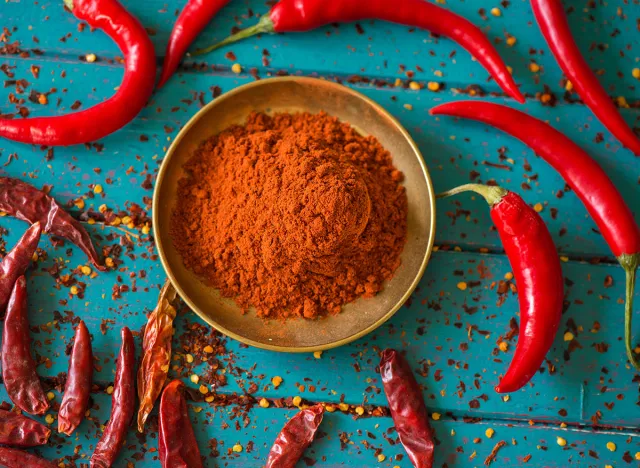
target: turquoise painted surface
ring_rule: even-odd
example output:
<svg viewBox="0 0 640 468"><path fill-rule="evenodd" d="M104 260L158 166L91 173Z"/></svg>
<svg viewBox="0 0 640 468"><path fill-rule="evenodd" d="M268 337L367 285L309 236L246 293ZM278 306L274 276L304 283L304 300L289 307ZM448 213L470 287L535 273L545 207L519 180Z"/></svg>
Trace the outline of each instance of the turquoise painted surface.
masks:
<svg viewBox="0 0 640 468"><path fill-rule="evenodd" d="M196 337L208 330L188 309L179 311L172 376L186 379L193 374L210 384L211 360L218 362L218 375L226 375L226 386L207 385L217 395L212 404L193 402L191 413L208 466L260 466L279 428L294 410L275 408L275 401L300 396L306 400L349 404L348 415L339 409L326 416L322 435L306 455L320 466L409 466L387 417L356 417L353 409L362 404L367 413L386 404L375 369L378 349L388 346L406 349L423 389L430 411L441 416L433 423L438 439L437 466L481 466L498 441L508 442L499 452L494 466L638 466L633 457L639 452L638 377L624 358L622 327L623 274L581 204L570 191L557 198L565 183L524 145L483 125L429 117L427 110L437 103L464 98L458 92L473 84L494 95L486 99L511 104L467 53L448 40L382 22L365 21L360 35L354 25L331 26L307 34L261 37L203 57L197 64L190 63L159 92L134 122L101 142L104 148L55 148L52 159L45 149L0 140L1 172L52 188L52 193L76 214L105 205L110 209L128 211L135 202L149 214L153 179L167 147L179 129L219 89L224 92L256 78L284 72L337 79L378 101L400 119L418 143L439 191L470 180L493 180L520 193L530 204L539 204L564 260L568 306L548 362L528 387L505 400L492 389L512 356L514 340L504 353L497 348L512 318L518 319L517 297L510 293L499 303L495 285L510 269L483 202L464 196L438 203L437 250L411 302L379 330L351 345L324 353L319 360L310 355L284 355L245 347L212 333L207 340L225 349L207 362L186 362ZM72 467L85 463L110 412L110 397L105 393L112 380L121 325L140 331L165 277L148 236L133 229L119 271L88 278L72 272L87 261L75 248L40 243L47 255L28 278L35 353L43 360L38 372L49 381L68 366L64 351L73 334L69 315L84 317L93 335L95 353L100 363L90 418L70 440L57 435L42 454ZM23 48L39 48L43 55L0 57L17 79L27 79L24 105L34 115L66 113L77 99L84 108L110 96L122 77L122 69L113 61L119 50L100 32L78 31L78 21L57 2L11 1L0 6L0 23ZM494 41L530 100L521 108L549 122L585 147L606 169L638 216L640 160L621 147L583 105L565 101L561 74L536 27L526 0L508 4L453 0L444 5L479 24ZM637 32L640 5L637 0L617 5L569 1L571 25L585 54L613 96L623 96L631 107L621 111L629 123L640 127L640 83L630 72L640 65L640 37ZM160 62L176 13L185 2L124 2L152 33ZM224 36L235 26L249 25L269 7L262 2L232 0L196 42L201 46ZM144 437L132 431L117 466L158 466L155 415ZM55 264L87 285L83 298L71 295L69 288L56 283L49 270ZM111 226L86 226L99 246L118 244L125 233ZM438 81L445 88L439 93L391 86L398 77L407 85L407 69L418 82ZM26 227L18 221L0 218L9 248ZM11 84L0 89L0 114L17 111L9 96L16 88ZM556 107L543 106L535 96L546 87L557 97ZM44 94L54 89L46 106L26 100L32 89ZM89 65L80 58L94 52L100 60ZM244 404L270 398L270 408ZM244 66L239 76L229 70L234 62ZM117 298L111 296L122 284L130 287ZM104 192L92 198L94 184L102 184ZM275 375L285 379L277 389L270 382ZM506 34L517 38L512 48L505 43ZM493 6L502 9L500 18L488 13ZM528 68L532 60L541 67L536 74ZM239 454L230 449L237 443L244 448ZM566 438L567 446L558 446L557 437ZM82 210L71 202L84 198ZM490 428L496 432L490 440L485 431ZM39 67L38 79L32 73L32 66Z"/></svg>

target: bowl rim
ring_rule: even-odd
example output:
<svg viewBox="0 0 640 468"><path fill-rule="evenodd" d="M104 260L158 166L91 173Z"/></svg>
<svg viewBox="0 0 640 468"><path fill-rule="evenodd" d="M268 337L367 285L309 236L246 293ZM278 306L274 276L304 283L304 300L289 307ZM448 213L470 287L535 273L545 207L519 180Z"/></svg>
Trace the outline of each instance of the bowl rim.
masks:
<svg viewBox="0 0 640 468"><path fill-rule="evenodd" d="M273 351L292 353L302 353L329 350L352 342L368 334L378 328L391 318L407 301L421 280L433 250L436 227L436 199L432 181L426 164L418 146L403 125L388 111L378 103L361 93L341 84L323 79L308 77L287 76L262 79L241 85L225 93L211 101L195 113L180 130L166 151L155 181L152 203L153 208L152 219L155 244L162 266L168 278L182 299L194 313L216 330L242 343L258 348ZM405 138L416 155L428 188L431 213L428 244L417 274L401 298L380 318L365 328L345 338L322 345L299 347L278 346L255 341L237 334L222 326L202 311L188 296L173 273L162 245L159 229L159 210L155 209L159 202L161 186L170 161L180 143L194 125L212 108L242 92L249 88L287 81L301 83L322 82L323 86L329 86L342 92L350 94L360 99L387 118Z"/></svg>

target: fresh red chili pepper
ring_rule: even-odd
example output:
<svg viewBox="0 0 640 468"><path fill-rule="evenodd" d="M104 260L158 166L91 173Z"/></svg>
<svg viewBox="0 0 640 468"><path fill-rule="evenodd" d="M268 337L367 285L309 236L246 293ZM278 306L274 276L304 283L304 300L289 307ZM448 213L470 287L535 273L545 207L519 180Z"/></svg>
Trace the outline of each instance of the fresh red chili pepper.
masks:
<svg viewBox="0 0 640 468"><path fill-rule="evenodd" d="M79 20L84 21L91 27L101 29L116 42L124 56L125 68L124 78L115 94L107 100L82 111L61 116L18 119L0 119L0 136L16 141L41 145L64 146L90 142L100 139L116 131L132 120L146 104L153 91L156 74L156 59L153 45L141 23L115 0L64 0L65 4Z"/></svg>
<svg viewBox="0 0 640 468"><path fill-rule="evenodd" d="M585 103L603 124L622 144L636 155L640 155L640 140L620 114L615 105L582 55L572 36L561 0L530 0L537 21L542 32L559 65Z"/></svg>
<svg viewBox="0 0 640 468"><path fill-rule="evenodd" d="M129 427L135 411L135 346L130 328L124 327L121 332L122 342L117 364L112 403L111 417L101 438L97 444L90 463L91 468L108 468L112 466L124 444L128 427Z"/></svg>
<svg viewBox="0 0 640 468"><path fill-rule="evenodd" d="M419 468L432 468L434 458L434 441L423 396L420 388L407 361L400 353L393 349L385 349L382 353L379 367L384 389L389 405L391 415L401 442L405 449L414 467Z"/></svg>
<svg viewBox="0 0 640 468"><path fill-rule="evenodd" d="M42 232L42 226L39 222L35 222L23 235L13 248L0 263L0 313L3 313L6 307L17 279L24 274L32 261Z"/></svg>
<svg viewBox="0 0 640 468"><path fill-rule="evenodd" d="M176 310L171 303L176 298L176 292L170 281L166 282L160 293L157 306L149 316L143 337L143 356L138 371L137 382L138 396L140 403L138 414L138 431L143 433L145 422L153 407L155 401L162 391L169 369L171 357L171 342L174 332L173 322L176 316Z"/></svg>
<svg viewBox="0 0 640 468"><path fill-rule="evenodd" d="M59 465L31 454L20 450L3 447L0 447L0 466L7 468L57 468Z"/></svg>
<svg viewBox="0 0 640 468"><path fill-rule="evenodd" d="M188 0L188 1L174 25L166 50L161 77L158 84L158 88L162 87L173 74L177 68L182 58L190 45L221 8L225 6L230 0Z"/></svg>
<svg viewBox="0 0 640 468"><path fill-rule="evenodd" d="M75 339L69 362L69 369L62 402L58 414L58 431L70 436L84 418L85 413L88 407L93 375L93 358L90 334L82 319L76 328Z"/></svg>
<svg viewBox="0 0 640 468"><path fill-rule="evenodd" d="M287 422L277 437L271 449L266 463L265 468L295 468L297 461L301 459L305 451L312 442L315 437L317 430L323 419L324 409L320 403L309 408L302 410Z"/></svg>
<svg viewBox="0 0 640 468"><path fill-rule="evenodd" d="M16 406L29 414L43 414L48 410L49 404L40 382L36 369L36 364L31 354L30 346L31 342L27 312L27 294L25 277L21 276L17 279L8 303L2 338L2 372L3 380L7 393Z"/></svg>
<svg viewBox="0 0 640 468"><path fill-rule="evenodd" d="M516 391L529 382L540 367L553 343L561 318L563 302L563 277L558 254L548 229L539 214L529 206L516 194L499 187L476 184L468 184L453 189L437 196L441 198L466 191L473 191L483 196L491 207L491 216L497 229L514 274L516 282L521 320L519 336L514 356L507 372L495 388L500 393Z"/></svg>
<svg viewBox="0 0 640 468"><path fill-rule="evenodd" d="M203 466L194 432L188 414L186 401L184 397L184 384L179 380L174 380L167 385L162 393L159 410L159 451L161 466L165 468L199 468Z"/></svg>
<svg viewBox="0 0 640 468"><path fill-rule="evenodd" d="M625 332L625 342L627 355L631 363L639 370L640 366L634 353L632 343L632 317L636 270L640 263L640 230L631 211L620 193L604 171L589 155L570 139L549 125L524 113L505 106L478 101L460 101L441 105L433 108L430 113L434 115L445 114L475 120L491 125L519 139L530 147L559 173L583 203L626 273Z"/></svg>
<svg viewBox="0 0 640 468"><path fill-rule="evenodd" d="M94 266L101 271L105 271L105 267L100 262L89 235L82 225L67 212L49 195L27 183L15 178L5 177L0 177L0 210L11 216L33 224L40 222L45 231L68 240L76 245L87 255Z"/></svg>
<svg viewBox="0 0 640 468"><path fill-rule="evenodd" d="M51 432L48 427L36 421L15 412L0 409L0 444L23 447L30 447L44 445L48 442Z"/></svg>
<svg viewBox="0 0 640 468"><path fill-rule="evenodd" d="M524 98L514 81L509 71L491 42L478 27L466 19L437 5L424 0L365 0L280 0L266 15L262 16L258 24L243 30L212 46L197 51L191 55L200 55L245 38L262 33L302 32L312 30L327 24L349 22L368 19L377 19L428 30L433 33L453 39L475 57L489 72L504 91L519 102L524 102Z"/></svg>

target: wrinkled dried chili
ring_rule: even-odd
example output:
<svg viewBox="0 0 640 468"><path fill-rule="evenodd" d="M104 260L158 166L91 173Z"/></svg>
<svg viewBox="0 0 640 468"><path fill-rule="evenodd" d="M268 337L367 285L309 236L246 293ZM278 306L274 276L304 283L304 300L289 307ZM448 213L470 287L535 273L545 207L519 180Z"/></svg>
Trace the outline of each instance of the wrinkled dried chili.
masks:
<svg viewBox="0 0 640 468"><path fill-rule="evenodd" d="M188 414L186 401L184 397L184 384L179 380L174 380L167 385L162 393L159 410L159 449L160 461L163 468L199 468L203 466L192 425Z"/></svg>
<svg viewBox="0 0 640 468"><path fill-rule="evenodd" d="M138 372L137 382L138 396L140 403L138 414L138 431L143 432L145 422L153 407L154 403L160 394L167 377L171 356L171 342L174 331L173 322L176 316L176 310L170 303L175 299L176 291L168 280L160 292L157 306L149 316L143 337L143 357Z"/></svg>
<svg viewBox="0 0 640 468"><path fill-rule="evenodd" d="M303 456L304 452L314 439L318 428L323 419L324 409L320 403L309 408L300 411L285 425L277 437L271 449L266 463L265 468L295 468L297 462Z"/></svg>
<svg viewBox="0 0 640 468"><path fill-rule="evenodd" d="M0 447L0 466L7 468L57 468L59 465L31 454L20 450L3 447Z"/></svg>
<svg viewBox="0 0 640 468"><path fill-rule="evenodd" d="M7 393L14 404L24 411L31 414L43 414L48 410L49 404L40 382L36 369L36 365L30 350L31 342L27 310L27 294L25 277L21 275L16 282L8 303L2 338L2 372L3 380Z"/></svg>
<svg viewBox="0 0 640 468"><path fill-rule="evenodd" d="M85 323L81 320L76 329L75 338L69 362L69 368L62 402L58 414L58 431L70 436L83 419L89 403L93 374L93 358L90 335Z"/></svg>
<svg viewBox="0 0 640 468"><path fill-rule="evenodd" d="M37 222L27 230L9 253L4 258L0 263L0 315L3 314L9 300L12 291L18 278L24 274L32 261L38 245L42 231L42 227L41 223Z"/></svg>
<svg viewBox="0 0 640 468"><path fill-rule="evenodd" d="M22 447L30 447L44 445L48 442L51 432L49 428L38 422L13 411L9 411L0 409L0 444Z"/></svg>
<svg viewBox="0 0 640 468"><path fill-rule="evenodd" d="M427 411L421 390L406 359L394 349L386 349L382 352L381 361L379 366L384 389L397 433L414 467L419 468L429 468L433 467L434 451L434 442L431 428L429 424Z"/></svg>
<svg viewBox="0 0 640 468"><path fill-rule="evenodd" d="M101 438L97 444L90 463L91 468L108 468L112 466L124 444L127 431L133 417L135 410L135 346L132 334L128 327L124 327L121 332L122 342L116 369L116 375L112 397L112 407L110 419Z"/></svg>
<svg viewBox="0 0 640 468"><path fill-rule="evenodd" d="M440 198L467 191L472 191L481 195L491 207L491 217L497 229L514 274L518 293L520 316L519 336L515 352L508 370L495 389L499 393L516 391L528 383L539 369L554 341L555 336L560 324L564 297L564 282L559 257L549 230L539 214L518 195L500 187L475 184L467 184L438 195Z"/></svg>
<svg viewBox="0 0 640 468"><path fill-rule="evenodd" d="M100 263L99 259L88 233L81 224L62 208L58 204L51 196L27 183L15 178L5 177L0 177L0 210L18 219L32 223L40 222L45 231L68 240L75 244L86 254L97 269L104 271L105 267Z"/></svg>

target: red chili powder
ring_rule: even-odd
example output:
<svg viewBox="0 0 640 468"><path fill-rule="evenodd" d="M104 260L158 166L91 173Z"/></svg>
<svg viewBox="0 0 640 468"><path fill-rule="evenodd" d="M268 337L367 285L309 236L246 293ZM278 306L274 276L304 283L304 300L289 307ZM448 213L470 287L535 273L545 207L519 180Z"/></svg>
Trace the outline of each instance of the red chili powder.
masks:
<svg viewBox="0 0 640 468"><path fill-rule="evenodd" d="M171 235L185 265L226 297L232 297L244 311L253 306L263 318L315 317L338 313L343 305L361 296L374 296L398 268L407 230L407 200L401 172L394 168L390 155L374 137L362 137L351 126L325 114L278 114L272 117L259 113L252 113L244 126L234 126L204 142L185 165L186 176L179 182L178 203L172 215Z"/></svg>

